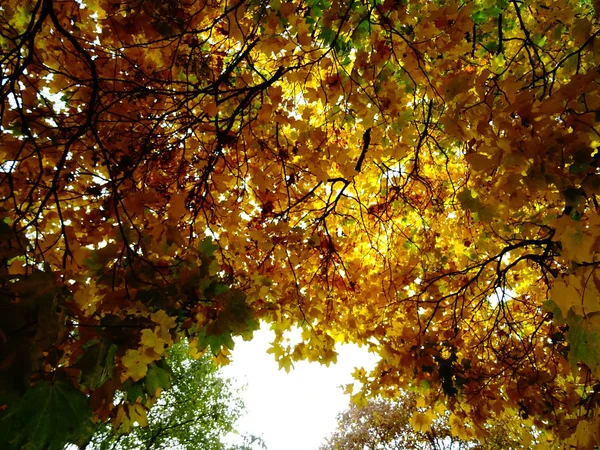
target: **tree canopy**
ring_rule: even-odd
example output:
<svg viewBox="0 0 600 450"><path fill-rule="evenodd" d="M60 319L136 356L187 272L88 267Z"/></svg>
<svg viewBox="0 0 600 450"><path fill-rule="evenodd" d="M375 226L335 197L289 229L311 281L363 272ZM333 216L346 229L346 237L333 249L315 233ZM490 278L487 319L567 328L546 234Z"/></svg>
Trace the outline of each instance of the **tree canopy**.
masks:
<svg viewBox="0 0 600 450"><path fill-rule="evenodd" d="M381 355L374 371L354 373L365 389L352 395L359 404L368 395L396 398L403 388L419 390L429 409L442 405L457 418L452 431L484 439L487 423L518 414L526 424L553 431L556 439L583 449L598 443L600 374L599 177L599 63L600 3L588 0L222 0L5 0L0 7L0 216L1 307L0 322L0 401L4 409L0 424L36 437L30 448L56 448L67 434L71 440L87 420L136 421L147 407L136 401L114 406L114 392L140 385L148 399L166 382L159 375L165 349L184 336L192 339L193 352L209 347L218 359L225 362L235 334L249 337L260 319L270 322L276 335L271 352L284 369L297 359L334 363L336 342L356 342ZM293 325L303 328L302 342L291 346L284 335ZM64 411L63 420L44 411Z"/></svg>
<svg viewBox="0 0 600 450"><path fill-rule="evenodd" d="M478 450L511 450L537 448L551 449L560 448L547 440L545 434L538 429L526 425L518 415L491 423L486 426L487 436L482 442L478 442L470 432L459 435L452 429L456 427L454 422L462 420L446 412L443 407L432 410L424 408L425 403L417 392L406 392L397 399L392 401L380 398L370 399L363 405L350 404L348 408L338 415L337 428L321 445L320 450L459 450L467 449Z"/></svg>

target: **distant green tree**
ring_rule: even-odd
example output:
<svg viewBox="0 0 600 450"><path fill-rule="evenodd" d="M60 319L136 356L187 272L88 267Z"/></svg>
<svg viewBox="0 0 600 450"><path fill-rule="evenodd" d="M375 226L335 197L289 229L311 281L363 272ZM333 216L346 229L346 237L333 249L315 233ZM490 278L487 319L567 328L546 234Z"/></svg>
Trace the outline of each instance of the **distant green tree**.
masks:
<svg viewBox="0 0 600 450"><path fill-rule="evenodd" d="M172 374L171 387L163 391L159 399L147 413L147 427L137 426L127 432L121 429L113 430L110 423L101 424L87 445L81 447L87 450L144 450L161 449L184 450L249 450L257 447L266 448L262 440L254 436L243 436L243 444L230 446L224 443L224 438L227 433L235 431L235 424L243 412L244 408L243 400L231 389L231 380L222 377L218 369L208 355L195 359L189 357L188 346L182 342L170 348L166 363Z"/></svg>

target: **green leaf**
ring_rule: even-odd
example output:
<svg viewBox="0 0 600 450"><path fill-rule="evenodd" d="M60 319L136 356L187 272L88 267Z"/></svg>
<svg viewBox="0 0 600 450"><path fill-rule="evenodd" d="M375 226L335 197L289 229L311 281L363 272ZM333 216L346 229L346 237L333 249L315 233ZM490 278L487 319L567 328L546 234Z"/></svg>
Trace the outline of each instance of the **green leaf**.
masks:
<svg viewBox="0 0 600 450"><path fill-rule="evenodd" d="M547 39L546 38L544 35L535 35L533 38L533 42L539 47L543 47L545 44Z"/></svg>
<svg viewBox="0 0 600 450"><path fill-rule="evenodd" d="M600 318L599 314L589 314L587 318L575 314L571 311L566 321L570 328L566 334L566 339L570 346L568 358L572 368L576 367L577 363L583 362L597 375L600 370L600 335L597 328L593 326L593 319Z"/></svg>
<svg viewBox="0 0 600 450"><path fill-rule="evenodd" d="M99 387L112 376L114 368L117 346L106 341L99 342L98 340L95 340L95 344L90 346L74 365L74 366L82 371L81 379L81 383L90 389L95 389Z"/></svg>
<svg viewBox="0 0 600 450"><path fill-rule="evenodd" d="M211 351L216 356L220 351L222 347L226 347L229 349L233 349L235 344L230 333L223 333L218 335L210 335L205 338L205 343L210 347Z"/></svg>
<svg viewBox="0 0 600 450"><path fill-rule="evenodd" d="M548 300L542 305L542 309L545 311L552 313L554 317L553 321L557 323L563 323L564 321L560 307L552 300Z"/></svg>
<svg viewBox="0 0 600 450"><path fill-rule="evenodd" d="M487 50L492 53L496 53L498 50L498 42L494 41L487 44L486 47Z"/></svg>
<svg viewBox="0 0 600 450"><path fill-rule="evenodd" d="M147 392L154 396L159 389L163 390L168 389L171 385L171 375L168 370L164 369L153 364L148 368L148 372L144 380Z"/></svg>
<svg viewBox="0 0 600 450"><path fill-rule="evenodd" d="M470 210L472 214L477 215L477 218L485 221L490 219L494 216L493 211L484 204L481 201L476 195L475 192L468 188L466 188L458 193L457 197L463 209Z"/></svg>
<svg viewBox="0 0 600 450"><path fill-rule="evenodd" d="M333 29L329 28L326 28L321 30L319 37L323 42L324 46L330 46L334 39L335 39L336 33Z"/></svg>
<svg viewBox="0 0 600 450"><path fill-rule="evenodd" d="M205 298L209 300L213 298L229 291L230 287L226 284L220 283L213 278L205 278L199 281L199 287L203 294Z"/></svg>
<svg viewBox="0 0 600 450"><path fill-rule="evenodd" d="M13 238L14 237L14 233L11 226L6 222L7 217L6 219L5 217L0 223L0 241L7 241Z"/></svg>
<svg viewBox="0 0 600 450"><path fill-rule="evenodd" d="M214 295L216 296L226 292L230 289L228 285L219 283L218 283L214 285Z"/></svg>
<svg viewBox="0 0 600 450"><path fill-rule="evenodd" d="M218 247L214 242L212 238L207 236L204 240L199 243L198 249L202 254L209 257L214 255L214 253L218 248Z"/></svg>
<svg viewBox="0 0 600 450"><path fill-rule="evenodd" d="M215 320L207 327L207 333L215 335L226 333L240 334L254 326L254 317L252 308L246 302L246 295L241 291L233 289L226 293L226 302L222 311L219 312Z"/></svg>
<svg viewBox="0 0 600 450"><path fill-rule="evenodd" d="M142 402L146 397L146 392L144 388L143 380L135 382L131 382L128 380L123 387L127 394L127 401L130 403Z"/></svg>
<svg viewBox="0 0 600 450"><path fill-rule="evenodd" d="M26 392L22 398L8 408L0 418L0 443L2 448L8 450L16 449L38 450L46 449L51 450L62 450L67 443L77 441L82 434L88 431L88 423L91 419L91 412L87 397L68 383L61 381L52 382L42 381Z"/></svg>
<svg viewBox="0 0 600 450"><path fill-rule="evenodd" d="M20 33L24 32L27 28L31 20L32 16L32 11L26 6L20 6L16 8L10 21L11 25Z"/></svg>
<svg viewBox="0 0 600 450"><path fill-rule="evenodd" d="M542 309L553 314L553 321L556 323L566 323L569 328L565 335L566 341L569 345L568 361L572 368L576 368L578 363L585 363L597 376L600 372L600 313L595 313L589 314L585 317L576 314L570 309L566 319L562 316L561 308L552 300L548 300L543 304Z"/></svg>
<svg viewBox="0 0 600 450"><path fill-rule="evenodd" d="M354 31L351 38L354 44L358 45L365 39L367 39L370 34L370 22L368 19L364 19L358 26Z"/></svg>
<svg viewBox="0 0 600 450"><path fill-rule="evenodd" d="M237 335L241 335L245 338L258 328L258 322L255 320L252 309L246 302L246 296L242 291L235 289L231 289L222 295L223 307L217 314L215 318L204 328L204 335L199 333L200 347L209 346L214 354L218 353L222 346L232 349L234 345L232 337Z"/></svg>
<svg viewBox="0 0 600 450"><path fill-rule="evenodd" d="M351 41L348 39L340 35L339 34L334 44L334 48L339 55L340 57L344 57L348 55L352 48Z"/></svg>

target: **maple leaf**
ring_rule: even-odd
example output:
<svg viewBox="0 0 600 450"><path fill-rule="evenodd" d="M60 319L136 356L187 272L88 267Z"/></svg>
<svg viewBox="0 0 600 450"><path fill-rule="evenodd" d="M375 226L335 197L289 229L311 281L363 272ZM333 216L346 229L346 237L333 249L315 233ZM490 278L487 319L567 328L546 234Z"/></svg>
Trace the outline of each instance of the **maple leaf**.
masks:
<svg viewBox="0 0 600 450"><path fill-rule="evenodd" d="M121 376L122 381L130 377L133 381L137 381L145 377L148 370L148 364L152 362L153 358L147 356L137 350L130 349L122 358L122 363L125 368Z"/></svg>
<svg viewBox="0 0 600 450"><path fill-rule="evenodd" d="M576 367L579 362L585 363L592 371L595 376L600 376L600 333L597 332L599 319L597 313L585 319L579 316L568 317L569 329L567 338L570 345L569 357L572 367Z"/></svg>
<svg viewBox="0 0 600 450"><path fill-rule="evenodd" d="M53 383L42 381L32 388L14 405L0 416L0 425L2 429L2 437L3 447L9 449L25 448L38 449L63 449L68 439L75 441L81 437L76 435L84 430L84 422L91 420L91 412L85 395L77 390L70 384L63 381L58 381Z"/></svg>
<svg viewBox="0 0 600 450"><path fill-rule="evenodd" d="M90 389L95 389L99 387L110 378L112 377L114 369L117 346L106 341L90 341L85 344L85 352L76 362L73 366L82 371L81 380L82 384Z"/></svg>
<svg viewBox="0 0 600 450"><path fill-rule="evenodd" d="M147 391L153 394L158 396L162 390L169 388L171 384L170 382L171 378L170 372L156 365L152 365L149 369L146 377L144 381Z"/></svg>
<svg viewBox="0 0 600 450"><path fill-rule="evenodd" d="M148 348L153 350L156 354L161 355L165 349L168 345L167 341L159 337L156 333L160 328L156 326L155 330L145 329L141 331L141 341L142 345Z"/></svg>
<svg viewBox="0 0 600 450"><path fill-rule="evenodd" d="M415 412L411 418L410 423L416 431L423 432L427 432L431 426L432 422L432 416L427 412L423 413L419 412Z"/></svg>

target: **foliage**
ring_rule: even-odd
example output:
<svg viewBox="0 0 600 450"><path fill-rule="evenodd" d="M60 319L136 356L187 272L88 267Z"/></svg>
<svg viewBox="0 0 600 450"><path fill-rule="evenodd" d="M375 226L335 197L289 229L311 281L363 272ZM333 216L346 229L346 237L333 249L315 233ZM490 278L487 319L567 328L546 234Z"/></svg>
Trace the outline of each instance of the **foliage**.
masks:
<svg viewBox="0 0 600 450"><path fill-rule="evenodd" d="M85 395L78 391L70 384L58 381L52 383L45 381L38 383L23 396L3 417L1 439L4 448L23 448L23 443L28 442L29 449L39 449L62 450L65 437L76 442L80 437L79 432L91 426L89 408Z"/></svg>
<svg viewBox="0 0 600 450"><path fill-rule="evenodd" d="M143 426L134 426L130 428L121 423L116 430L110 422L100 425L86 448L106 450L151 449L192 449L221 450L225 448L223 437L228 433L234 431L234 425L243 410L243 402L233 393L229 380L222 378L212 360L206 355L193 359L189 358L187 345L178 344L170 348L167 359L167 370L172 376L171 385L163 391L158 401L148 411ZM248 450L250 446L238 449Z"/></svg>
<svg viewBox="0 0 600 450"><path fill-rule="evenodd" d="M518 416L510 422L501 421L492 423L486 428L487 436L481 444L473 439L475 433L467 428L466 432L456 433L453 429L461 419L443 412L425 411L420 407L417 393L405 393L395 401L386 400L381 398L369 400L364 406L351 405L338 416L338 429L330 435L321 446L319 450L389 450L398 449L417 450L468 449L479 450L528 449L540 443L547 449L551 448L538 431L524 426Z"/></svg>
<svg viewBox="0 0 600 450"><path fill-rule="evenodd" d="M478 438L484 438L488 421L520 415L525 424L549 430L566 445L589 449L598 443L599 411L600 279L597 274L600 228L598 217L600 116L598 33L600 4L596 1L516 0L419 1L415 0L245 0L227 1L7 0L0 7L0 162L1 402L4 422L17 415L28 389L66 383L87 396L94 420L136 421L147 408L138 398L151 400L166 381L162 371L164 350L185 335L199 352L207 346L224 363L234 335L249 336L260 318L271 322L276 336L271 351L284 369L297 359L334 363L336 342L364 343L381 357L371 374L356 372L365 389L352 397L360 403L365 395L395 397L405 387L420 388L428 409L443 406ZM289 346L284 332L296 324L303 329L303 342ZM126 391L127 405L113 405L114 391Z"/></svg>

